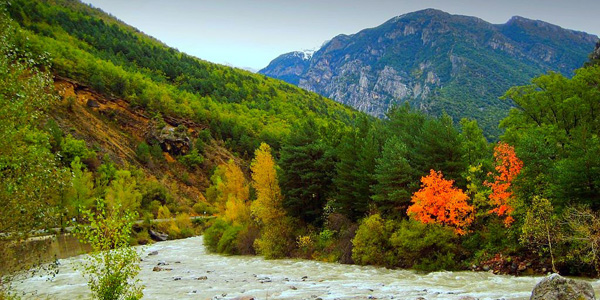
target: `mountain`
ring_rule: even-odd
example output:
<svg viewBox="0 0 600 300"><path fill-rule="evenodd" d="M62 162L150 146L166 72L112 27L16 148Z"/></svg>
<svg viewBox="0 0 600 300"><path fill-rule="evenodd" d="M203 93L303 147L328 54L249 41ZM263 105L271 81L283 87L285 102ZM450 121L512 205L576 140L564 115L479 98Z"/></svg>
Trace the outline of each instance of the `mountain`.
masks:
<svg viewBox="0 0 600 300"><path fill-rule="evenodd" d="M477 119L490 138L498 135L497 123L506 116L511 104L498 99L510 86L527 84L532 77L548 71L560 72L568 76L585 62L598 38L593 35L564 29L548 23L514 16L505 24L495 25L474 17L453 15L434 9L427 9L396 17L377 27L363 30L355 34L336 36L308 58L300 52L287 53L278 57L258 73L286 81L381 118L392 104L407 101L423 110L436 115L446 112L455 118L470 117Z"/></svg>

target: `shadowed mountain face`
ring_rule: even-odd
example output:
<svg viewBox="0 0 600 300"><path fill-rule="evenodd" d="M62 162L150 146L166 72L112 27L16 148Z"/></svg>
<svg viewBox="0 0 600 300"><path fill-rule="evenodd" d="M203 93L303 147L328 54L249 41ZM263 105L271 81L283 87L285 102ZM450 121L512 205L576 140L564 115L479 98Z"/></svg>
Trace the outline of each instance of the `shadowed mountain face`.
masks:
<svg viewBox="0 0 600 300"><path fill-rule="evenodd" d="M495 25L474 17L452 15L435 9L428 9L393 18L378 27L364 30L352 35L338 35L311 56L307 56L300 52L284 54L274 60L259 73L284 80L382 118L392 104L407 101L423 110L436 115L446 112L455 118L468 117L477 119L490 138L500 134L496 124L506 115L511 104L498 99L510 86L527 84L532 77L550 71L560 72L568 76L586 61L598 38L594 35L568 30L540 21L535 21L515 16L505 24Z"/></svg>

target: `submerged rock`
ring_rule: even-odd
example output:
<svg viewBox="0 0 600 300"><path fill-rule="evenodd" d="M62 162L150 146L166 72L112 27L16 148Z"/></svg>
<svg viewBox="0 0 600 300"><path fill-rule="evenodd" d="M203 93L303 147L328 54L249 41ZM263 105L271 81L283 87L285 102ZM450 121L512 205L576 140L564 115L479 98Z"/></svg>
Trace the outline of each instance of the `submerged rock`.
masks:
<svg viewBox="0 0 600 300"><path fill-rule="evenodd" d="M557 274L552 274L541 281L536 285L529 300L587 300L596 299L594 291L590 283L582 281L578 281L571 279L565 278Z"/></svg>

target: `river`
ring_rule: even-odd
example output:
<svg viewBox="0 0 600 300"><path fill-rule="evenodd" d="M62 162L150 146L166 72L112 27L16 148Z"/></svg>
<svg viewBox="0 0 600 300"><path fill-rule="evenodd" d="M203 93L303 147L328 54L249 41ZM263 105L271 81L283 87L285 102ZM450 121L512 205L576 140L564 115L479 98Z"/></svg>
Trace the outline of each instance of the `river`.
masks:
<svg viewBox="0 0 600 300"><path fill-rule="evenodd" d="M520 277L495 275L485 272L437 272L425 274L407 270L393 270L369 266L344 265L305 260L286 259L282 260L265 260L260 257L236 256L224 256L208 253L203 244L202 237L162 242L138 248L142 257L140 279L145 286L143 299L229 299L240 296L253 296L257 299L390 299L458 299L469 296L480 299L528 299L534 286L542 277ZM60 260L59 272L52 280L50 275L39 275L16 282L14 287L28 299L68 299L89 298L89 292L85 281L74 268L82 259L82 255ZM152 271L160 263L165 263L160 267L173 269L169 271ZM598 295L600 281L590 281ZM153 251L157 251L158 255L147 255Z"/></svg>

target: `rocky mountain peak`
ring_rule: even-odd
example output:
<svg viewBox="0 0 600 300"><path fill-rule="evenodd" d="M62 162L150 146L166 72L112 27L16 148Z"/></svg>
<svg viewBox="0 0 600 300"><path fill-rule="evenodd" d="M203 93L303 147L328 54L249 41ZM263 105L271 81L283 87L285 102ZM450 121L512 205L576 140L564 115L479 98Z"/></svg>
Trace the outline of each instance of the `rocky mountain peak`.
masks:
<svg viewBox="0 0 600 300"><path fill-rule="evenodd" d="M298 53L279 56L259 73L281 79L377 116L383 116L391 105L407 101L431 114L440 114L445 111L456 119L467 116L477 119L491 137L498 133L497 125L499 120L505 116L511 104L497 100L510 86L527 84L532 77L551 70L570 75L573 70L581 66L593 50L597 37L589 34L564 29L548 23L516 16L504 24L495 25L478 18L451 14L435 9L426 9L394 17L376 28L369 28L350 35L338 35L325 44L308 59Z"/></svg>

